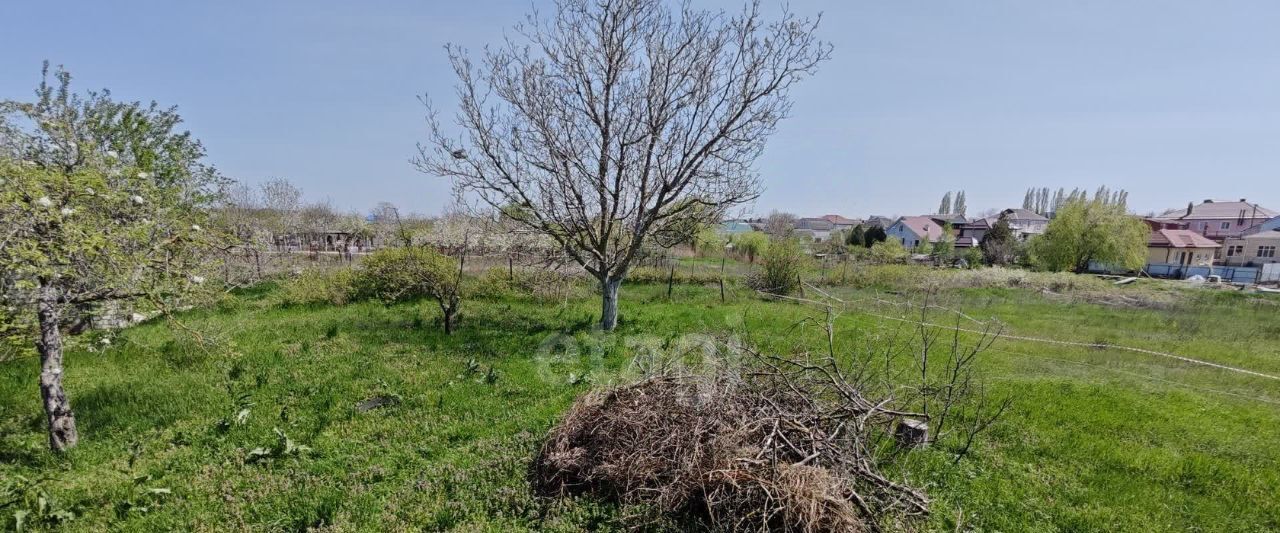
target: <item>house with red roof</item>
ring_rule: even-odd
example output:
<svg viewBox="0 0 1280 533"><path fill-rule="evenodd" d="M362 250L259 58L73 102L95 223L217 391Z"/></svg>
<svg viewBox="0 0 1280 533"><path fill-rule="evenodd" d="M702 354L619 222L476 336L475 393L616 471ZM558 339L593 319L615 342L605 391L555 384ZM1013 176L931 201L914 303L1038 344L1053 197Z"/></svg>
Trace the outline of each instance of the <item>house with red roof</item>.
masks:
<svg viewBox="0 0 1280 533"><path fill-rule="evenodd" d="M1212 266L1216 254L1221 245L1214 241L1205 237L1194 231L1182 229L1159 229L1151 232L1148 239L1148 256L1147 260L1148 264L1177 265L1182 267L1197 266Z"/></svg>

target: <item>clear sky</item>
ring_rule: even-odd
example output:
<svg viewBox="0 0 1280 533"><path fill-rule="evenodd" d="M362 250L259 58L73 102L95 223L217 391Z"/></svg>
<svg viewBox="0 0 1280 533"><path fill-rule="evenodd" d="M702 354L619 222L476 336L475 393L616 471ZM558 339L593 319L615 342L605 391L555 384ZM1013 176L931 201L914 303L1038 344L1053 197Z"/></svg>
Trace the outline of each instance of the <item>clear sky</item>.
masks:
<svg viewBox="0 0 1280 533"><path fill-rule="evenodd" d="M775 208L810 215L916 214L933 211L945 190L966 189L970 211L1019 205L1027 186L1095 188L1101 184L1130 190L1130 206L1141 212L1185 205L1188 200L1243 197L1280 209L1280 1L1256 1L790 0L790 9L801 14L824 12L821 36L835 45L833 59L794 92L795 107L759 163L767 190L753 208L761 214ZM427 92L444 110L451 110L453 80L441 46L450 41L476 50L497 39L532 6L528 0L209 2L161 1L4 1L0 51L0 98L28 98L38 79L40 61L46 58L71 70L80 89L109 87L118 97L177 105L224 174L251 183L278 176L293 180L313 199L327 198L343 209L366 210L382 199L417 212L436 213L450 200L446 181L417 173L407 163L424 131L419 95ZM727 0L692 0L698 7L740 6ZM764 2L767 12L776 13L782 2Z"/></svg>

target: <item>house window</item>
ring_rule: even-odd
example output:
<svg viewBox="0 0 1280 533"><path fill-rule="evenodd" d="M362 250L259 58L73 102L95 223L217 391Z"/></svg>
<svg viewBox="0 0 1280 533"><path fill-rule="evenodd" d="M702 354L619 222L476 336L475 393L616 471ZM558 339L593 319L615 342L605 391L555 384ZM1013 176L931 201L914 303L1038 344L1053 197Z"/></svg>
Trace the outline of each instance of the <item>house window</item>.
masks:
<svg viewBox="0 0 1280 533"><path fill-rule="evenodd" d="M1257 254L1257 257L1262 258L1274 258L1276 251L1276 246L1272 245L1267 246L1259 246Z"/></svg>
<svg viewBox="0 0 1280 533"><path fill-rule="evenodd" d="M1237 255L1242 255L1244 247L1243 245L1234 245L1227 248L1227 256L1230 257Z"/></svg>
<svg viewBox="0 0 1280 533"><path fill-rule="evenodd" d="M1226 222L1222 222L1220 228L1222 230L1226 230L1230 229L1231 222L1227 221Z"/></svg>

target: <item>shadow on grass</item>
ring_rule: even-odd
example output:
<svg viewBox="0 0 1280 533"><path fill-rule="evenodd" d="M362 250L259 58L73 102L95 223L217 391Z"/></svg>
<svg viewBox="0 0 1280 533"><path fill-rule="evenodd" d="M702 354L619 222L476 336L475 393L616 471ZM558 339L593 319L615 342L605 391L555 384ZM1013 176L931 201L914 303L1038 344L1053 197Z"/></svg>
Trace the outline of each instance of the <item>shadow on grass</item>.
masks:
<svg viewBox="0 0 1280 533"><path fill-rule="evenodd" d="M181 418L186 411L174 401L174 395L164 393L162 387L129 382L100 385L85 393L73 395L72 401L76 411L81 433L90 435L118 430L148 429L165 426Z"/></svg>

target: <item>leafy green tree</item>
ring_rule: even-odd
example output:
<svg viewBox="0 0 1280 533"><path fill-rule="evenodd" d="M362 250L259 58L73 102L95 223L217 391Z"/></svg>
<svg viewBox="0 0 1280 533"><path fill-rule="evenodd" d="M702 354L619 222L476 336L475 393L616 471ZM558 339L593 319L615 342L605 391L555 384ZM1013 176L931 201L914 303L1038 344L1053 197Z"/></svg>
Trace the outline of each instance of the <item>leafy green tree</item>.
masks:
<svg viewBox="0 0 1280 533"><path fill-rule="evenodd" d="M863 225L857 225L848 231L848 232L845 236L846 245L860 247L866 247L866 230Z"/></svg>
<svg viewBox="0 0 1280 533"><path fill-rule="evenodd" d="M697 254L706 257L717 257L725 252L725 246L729 241L729 237L716 227L708 225L700 229L694 236L694 249Z"/></svg>
<svg viewBox="0 0 1280 533"><path fill-rule="evenodd" d="M971 269L979 267L982 263L984 258L982 251L977 247L969 247L964 252L963 257L969 268Z"/></svg>
<svg viewBox="0 0 1280 533"><path fill-rule="evenodd" d="M100 304L143 301L162 310L179 297L196 291L206 278L198 273L209 263L205 252L219 240L214 232L206 230L208 211L226 182L203 161L205 150L189 133L176 131L181 122L176 110L114 101L107 90L79 95L70 92L70 74L59 68L50 80L47 62L34 102L0 102L0 226L0 269L3 273L3 304L33 315L38 329L33 340L41 360L39 386L46 414L50 449L63 452L79 442L75 416L63 385L64 329L78 316Z"/></svg>
<svg viewBox="0 0 1280 533"><path fill-rule="evenodd" d="M983 237L980 243L982 254L987 264L996 265L1007 265L1015 260L1014 254L1017 238L1012 231L1007 220L1001 217Z"/></svg>
<svg viewBox="0 0 1280 533"><path fill-rule="evenodd" d="M943 196L938 209L938 214L950 214L952 207L952 194L949 190Z"/></svg>
<svg viewBox="0 0 1280 533"><path fill-rule="evenodd" d="M936 241L932 243L930 253L938 263L949 263L954 257L954 252L955 238L952 232L952 227L950 223L944 224L942 236Z"/></svg>
<svg viewBox="0 0 1280 533"><path fill-rule="evenodd" d="M755 258L767 250L769 243L769 239L767 235L762 232L751 231L751 232L741 233L733 236L732 240L735 251L744 256L748 259L749 263L754 264Z"/></svg>
<svg viewBox="0 0 1280 533"><path fill-rule="evenodd" d="M966 200L966 195L964 190L959 190L956 195L952 212L961 216L966 216L967 209Z"/></svg>
<svg viewBox="0 0 1280 533"><path fill-rule="evenodd" d="M358 284L361 293L388 303L430 298L436 301L442 313L443 328L446 334L452 334L461 300L462 262L425 247L398 247L381 249L371 254L362 261Z"/></svg>
<svg viewBox="0 0 1280 533"><path fill-rule="evenodd" d="M883 228L875 225L866 231L864 237L864 246L870 248L876 243L885 242L887 239L887 234Z"/></svg>
<svg viewBox="0 0 1280 533"><path fill-rule="evenodd" d="M1121 204L1109 202L1106 197L1067 203L1048 226L1044 234L1036 237L1030 242L1030 252L1033 264L1046 270L1084 272L1091 262L1128 269L1139 269L1145 262L1146 245L1149 229L1141 219L1129 215Z"/></svg>

